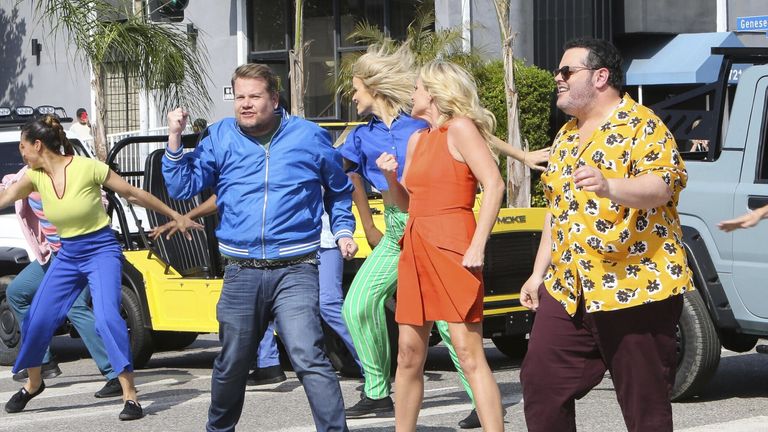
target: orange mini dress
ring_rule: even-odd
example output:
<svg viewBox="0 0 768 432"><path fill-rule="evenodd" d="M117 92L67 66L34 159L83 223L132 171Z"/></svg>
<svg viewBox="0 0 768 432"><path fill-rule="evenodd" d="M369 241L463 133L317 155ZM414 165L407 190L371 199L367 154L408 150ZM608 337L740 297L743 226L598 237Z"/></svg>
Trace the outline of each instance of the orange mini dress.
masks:
<svg viewBox="0 0 768 432"><path fill-rule="evenodd" d="M469 246L476 227L473 208L478 182L467 165L454 159L450 154L447 143L448 122L441 127L421 131L404 182L410 197L409 217L401 243L402 250L398 265L396 320L400 324L423 325L425 321L470 322L481 322L483 310L483 291L482 274L472 272L462 266L462 259Z"/></svg>

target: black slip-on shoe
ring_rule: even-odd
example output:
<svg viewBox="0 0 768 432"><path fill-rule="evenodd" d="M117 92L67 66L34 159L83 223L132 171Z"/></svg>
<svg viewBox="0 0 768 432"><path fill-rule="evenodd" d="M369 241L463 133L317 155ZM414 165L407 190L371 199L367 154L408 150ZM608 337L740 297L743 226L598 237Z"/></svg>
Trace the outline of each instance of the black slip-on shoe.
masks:
<svg viewBox="0 0 768 432"><path fill-rule="evenodd" d="M346 416L348 418L357 418L379 413L388 413L393 412L393 402L390 396L380 399L372 399L365 396L353 406L345 410Z"/></svg>
<svg viewBox="0 0 768 432"><path fill-rule="evenodd" d="M257 368L248 376L247 385L252 386L256 386L279 383L288 380L280 365L276 365L263 368Z"/></svg>
<svg viewBox="0 0 768 432"><path fill-rule="evenodd" d="M41 393L45 390L45 384L43 381L40 386L35 393L30 393L23 387L16 393L12 396L10 400L6 403L5 408L6 413L17 413L22 411L30 400L35 397Z"/></svg>
<svg viewBox="0 0 768 432"><path fill-rule="evenodd" d="M134 420L142 418L144 414L141 406L138 402L131 400L125 401L124 407L119 416L119 420Z"/></svg>
<svg viewBox="0 0 768 432"><path fill-rule="evenodd" d="M58 365L55 361L52 360L49 362L41 365L41 375L43 379L51 379L56 377L62 374L62 372ZM23 369L12 376L12 379L17 382L24 382L29 378L27 369Z"/></svg>
<svg viewBox="0 0 768 432"><path fill-rule="evenodd" d="M461 429L471 429L480 428L481 426L478 415L476 409L473 409L467 417L457 423Z"/></svg>
<svg viewBox="0 0 768 432"><path fill-rule="evenodd" d="M122 394L122 388L118 379L114 378L107 381L103 388L98 391L94 394L94 397L99 398L107 398L121 396Z"/></svg>

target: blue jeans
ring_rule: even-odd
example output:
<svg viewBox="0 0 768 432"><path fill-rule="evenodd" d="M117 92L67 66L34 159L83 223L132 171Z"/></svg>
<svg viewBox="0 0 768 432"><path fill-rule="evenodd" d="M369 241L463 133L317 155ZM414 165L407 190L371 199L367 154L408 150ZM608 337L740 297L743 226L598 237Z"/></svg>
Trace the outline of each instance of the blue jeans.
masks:
<svg viewBox="0 0 768 432"><path fill-rule="evenodd" d="M113 370L108 360L106 350L102 341L96 331L94 314L87 304L90 297L90 292L87 287L80 294L66 315L79 334L101 373L109 379L116 378L118 374ZM38 261L34 261L27 265L13 280L8 286L6 291L8 302L15 314L19 325L23 322L35 295L51 262L55 260L55 256L43 266ZM51 359L50 349L46 348L42 363L48 363Z"/></svg>
<svg viewBox="0 0 768 432"><path fill-rule="evenodd" d="M354 345L350 334L342 317L343 295L342 287L343 267L343 258L338 248L321 248L318 253L319 289L319 301L321 318L339 335L362 372L363 368ZM258 348L257 361L253 368L261 367L261 368L279 365L279 354L275 337L273 323L270 324Z"/></svg>
<svg viewBox="0 0 768 432"><path fill-rule="evenodd" d="M253 355L267 328L269 322L274 319L295 371L306 392L317 431L347 431L343 400L337 377L323 349L323 335L320 320L318 293L318 266L311 264L298 264L268 269L244 268L236 264L230 264L225 268L223 289L217 307L217 318L219 322L219 336L222 348L214 363L212 376L211 399L207 431L233 431L241 415L248 372L253 360Z"/></svg>

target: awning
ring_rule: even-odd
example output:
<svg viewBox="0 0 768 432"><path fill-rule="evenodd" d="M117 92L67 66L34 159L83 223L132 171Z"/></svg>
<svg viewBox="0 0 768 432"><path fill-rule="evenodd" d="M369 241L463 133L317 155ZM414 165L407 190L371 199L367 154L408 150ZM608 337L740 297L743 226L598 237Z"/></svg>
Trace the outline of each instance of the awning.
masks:
<svg viewBox="0 0 768 432"><path fill-rule="evenodd" d="M710 83L717 80L720 67L722 60L722 56L711 56L711 47L743 47L742 43L734 33L730 32L679 34L659 49L649 58L635 58L629 62L629 66L625 71L625 85L684 84Z"/></svg>

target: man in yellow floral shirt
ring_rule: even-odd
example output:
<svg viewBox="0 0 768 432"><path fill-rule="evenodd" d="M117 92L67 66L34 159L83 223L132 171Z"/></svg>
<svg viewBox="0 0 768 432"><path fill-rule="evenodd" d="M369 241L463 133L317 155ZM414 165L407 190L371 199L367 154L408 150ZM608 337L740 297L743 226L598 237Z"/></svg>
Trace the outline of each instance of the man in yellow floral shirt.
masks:
<svg viewBox="0 0 768 432"><path fill-rule="evenodd" d="M676 371L676 329L683 303L682 293L692 289L676 206L688 176L671 133L656 115L621 91L623 77L619 52L609 42L587 38L568 42L559 67L555 72L558 108L573 117L556 136L548 168L542 178L549 208L533 273L521 290L521 303L537 312L521 374L527 425L530 431L575 431L575 402L600 382L609 369L628 431L672 431L671 391Z"/></svg>

